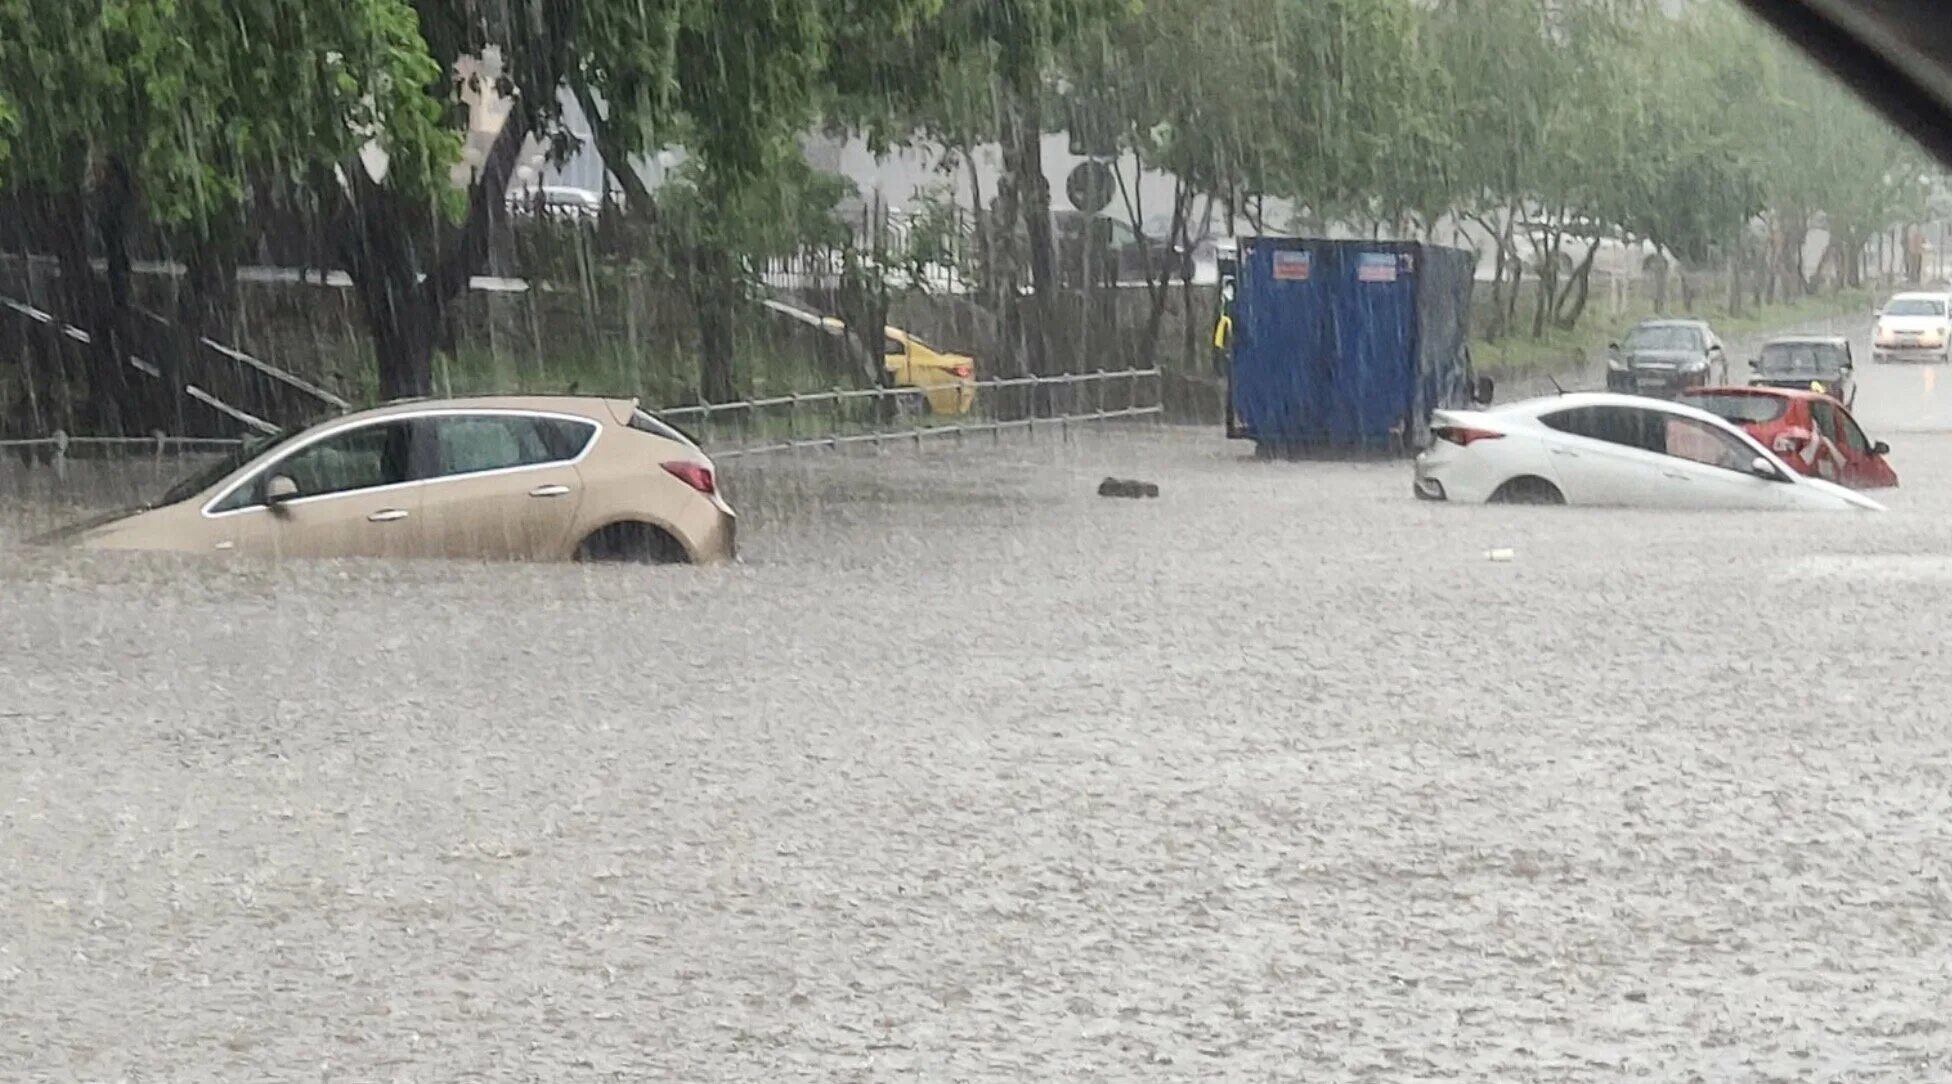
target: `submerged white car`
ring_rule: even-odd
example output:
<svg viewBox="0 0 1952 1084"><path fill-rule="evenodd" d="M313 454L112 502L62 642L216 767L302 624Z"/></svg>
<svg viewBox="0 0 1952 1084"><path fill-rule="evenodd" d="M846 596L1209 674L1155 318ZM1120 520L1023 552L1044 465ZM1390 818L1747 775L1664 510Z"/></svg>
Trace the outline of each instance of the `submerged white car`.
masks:
<svg viewBox="0 0 1952 1084"><path fill-rule="evenodd" d="M1834 484L1796 473L1745 432L1714 415L1682 404L1620 394L1588 393L1538 398L1484 411L1435 411L1432 424L1433 444L1416 458L1414 490L1418 498L1449 501L1694 508L1883 511L1878 502Z"/></svg>

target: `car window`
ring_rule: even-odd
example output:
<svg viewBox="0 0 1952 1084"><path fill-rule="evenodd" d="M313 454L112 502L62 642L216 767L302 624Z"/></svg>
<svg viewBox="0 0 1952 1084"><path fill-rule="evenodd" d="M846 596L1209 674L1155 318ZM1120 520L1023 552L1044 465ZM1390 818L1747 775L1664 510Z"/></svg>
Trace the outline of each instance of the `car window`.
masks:
<svg viewBox="0 0 1952 1084"><path fill-rule="evenodd" d="M1758 370L1767 374L1800 375L1826 375L1840 371L1848 362L1848 356L1844 348L1836 344L1816 343L1774 343L1763 346L1758 362Z"/></svg>
<svg viewBox="0 0 1952 1084"><path fill-rule="evenodd" d="M1873 446L1861 428L1846 410L1834 409L1837 416L1843 444L1852 454L1871 455Z"/></svg>
<svg viewBox="0 0 1952 1084"><path fill-rule="evenodd" d="M1787 400L1777 396L1729 392L1727 393L1691 394L1685 397L1687 403L1737 424L1758 424L1776 421L1783 416L1787 408Z"/></svg>
<svg viewBox="0 0 1952 1084"><path fill-rule="evenodd" d="M595 429L595 424L528 415L498 414L439 416L424 421L431 434L431 458L423 472L427 477L443 477L551 463L574 458L587 444Z"/></svg>
<svg viewBox="0 0 1952 1084"><path fill-rule="evenodd" d="M1894 299L1884 311L1885 316L1945 316L1945 304L1939 300L1920 298Z"/></svg>
<svg viewBox="0 0 1952 1084"><path fill-rule="evenodd" d="M1544 415L1539 419L1548 427L1582 437L1659 453L1665 453L1665 440L1658 427L1660 415L1632 408L1607 406L1573 408Z"/></svg>
<svg viewBox="0 0 1952 1084"><path fill-rule="evenodd" d="M1697 419L1668 416L1664 423L1665 454L1690 461L1733 471L1747 472L1757 453L1733 435Z"/></svg>
<svg viewBox="0 0 1952 1084"><path fill-rule="evenodd" d="M1692 327L1668 325L1636 328L1628 335L1625 346L1631 350L1696 351L1704 349L1704 340L1700 330Z"/></svg>
<svg viewBox="0 0 1952 1084"><path fill-rule="evenodd" d="M1809 404L1809 410L1814 425L1825 435L1834 440L1837 434L1837 427L1833 410L1829 403L1819 400L1812 400Z"/></svg>
<svg viewBox="0 0 1952 1084"><path fill-rule="evenodd" d="M900 341L891 337L884 339L884 354L888 356L904 355L906 352L906 346Z"/></svg>
<svg viewBox="0 0 1952 1084"><path fill-rule="evenodd" d="M270 477L286 476L296 485L298 497L317 497L406 482L411 425L404 421L390 421L358 427L318 441L266 466L212 510L226 511L263 504L263 486Z"/></svg>
<svg viewBox="0 0 1952 1084"><path fill-rule="evenodd" d="M187 500L205 491L253 460L273 451L302 434L303 429L294 429L270 436L247 440L237 448L174 483L147 507L159 507Z"/></svg>
<svg viewBox="0 0 1952 1084"><path fill-rule="evenodd" d="M639 408L634 410L629 423L630 428L676 442L696 447L699 443L687 433L645 410Z"/></svg>

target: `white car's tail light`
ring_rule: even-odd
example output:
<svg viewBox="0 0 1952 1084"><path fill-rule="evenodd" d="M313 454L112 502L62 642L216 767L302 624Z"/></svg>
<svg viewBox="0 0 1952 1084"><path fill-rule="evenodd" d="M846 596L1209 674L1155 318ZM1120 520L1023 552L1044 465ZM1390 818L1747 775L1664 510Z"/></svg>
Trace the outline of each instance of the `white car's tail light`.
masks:
<svg viewBox="0 0 1952 1084"><path fill-rule="evenodd" d="M661 465L664 470L685 483L703 495L710 496L716 494L716 483L713 471L709 466L701 463L680 460L666 462Z"/></svg>
<svg viewBox="0 0 1952 1084"><path fill-rule="evenodd" d="M1460 426L1440 426L1432 429L1433 435L1445 441L1466 447L1477 441L1501 439L1505 434L1496 431Z"/></svg>

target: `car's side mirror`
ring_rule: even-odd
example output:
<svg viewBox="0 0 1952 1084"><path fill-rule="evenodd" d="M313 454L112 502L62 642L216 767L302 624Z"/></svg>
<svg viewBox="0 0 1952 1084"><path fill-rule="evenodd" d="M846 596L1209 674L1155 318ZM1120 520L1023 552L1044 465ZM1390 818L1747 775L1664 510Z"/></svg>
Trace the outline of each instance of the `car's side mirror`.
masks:
<svg viewBox="0 0 1952 1084"><path fill-rule="evenodd" d="M1621 349L1620 343L1616 341L1608 343L1608 349L1613 352L1618 353Z"/></svg>
<svg viewBox="0 0 1952 1084"><path fill-rule="evenodd" d="M1877 441L1872 448L1873 455L1882 456L1890 454L1891 450L1890 445L1884 441Z"/></svg>
<svg viewBox="0 0 1952 1084"><path fill-rule="evenodd" d="M1760 369L1760 359L1758 358L1748 360L1748 368L1753 371Z"/></svg>
<svg viewBox="0 0 1952 1084"><path fill-rule="evenodd" d="M1750 470L1753 475L1768 481L1782 481L1782 476L1775 466L1765 457L1757 456L1751 461Z"/></svg>
<svg viewBox="0 0 1952 1084"><path fill-rule="evenodd" d="M1495 384L1492 378L1486 376L1477 378L1474 382L1471 396L1474 403L1482 406L1491 404L1495 393Z"/></svg>
<svg viewBox="0 0 1952 1084"><path fill-rule="evenodd" d="M274 475L265 483L264 498L267 506L277 508L298 497L299 490L294 480L286 475Z"/></svg>

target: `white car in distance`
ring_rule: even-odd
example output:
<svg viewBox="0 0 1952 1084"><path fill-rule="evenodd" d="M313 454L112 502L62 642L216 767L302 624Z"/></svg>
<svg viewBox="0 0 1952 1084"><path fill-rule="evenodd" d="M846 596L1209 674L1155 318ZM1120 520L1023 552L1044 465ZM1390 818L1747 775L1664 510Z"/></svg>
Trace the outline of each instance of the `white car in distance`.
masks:
<svg viewBox="0 0 1952 1084"><path fill-rule="evenodd" d="M1896 295L1878 312L1873 332L1873 361L1926 360L1942 363L1952 362L1952 294L1935 292L1915 292Z"/></svg>
<svg viewBox="0 0 1952 1084"><path fill-rule="evenodd" d="M1677 403L1613 393L1579 393L1533 399L1482 411L1435 411L1431 446L1416 457L1414 489L1418 498L1447 501L1687 508L1883 511L1883 505L1849 489L1796 473L1744 431L1707 412Z"/></svg>

